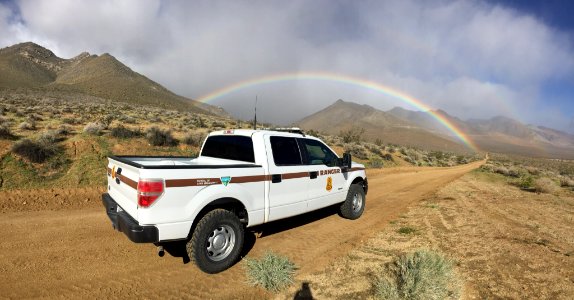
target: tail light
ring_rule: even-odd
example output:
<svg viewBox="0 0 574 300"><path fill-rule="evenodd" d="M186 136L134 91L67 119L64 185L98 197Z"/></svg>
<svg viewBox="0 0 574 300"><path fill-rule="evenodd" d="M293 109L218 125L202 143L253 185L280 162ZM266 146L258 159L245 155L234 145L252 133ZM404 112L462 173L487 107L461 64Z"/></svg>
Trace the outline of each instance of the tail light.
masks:
<svg viewBox="0 0 574 300"><path fill-rule="evenodd" d="M138 206L141 207L146 208L151 206L164 192L164 181L161 179L140 179L137 186Z"/></svg>

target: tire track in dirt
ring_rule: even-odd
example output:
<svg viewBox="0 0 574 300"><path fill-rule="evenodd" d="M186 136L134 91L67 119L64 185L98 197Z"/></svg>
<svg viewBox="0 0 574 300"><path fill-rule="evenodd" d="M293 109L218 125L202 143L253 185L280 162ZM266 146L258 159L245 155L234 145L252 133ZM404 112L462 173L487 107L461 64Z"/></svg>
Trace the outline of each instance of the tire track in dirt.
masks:
<svg viewBox="0 0 574 300"><path fill-rule="evenodd" d="M0 296L9 298L36 297L89 298L97 297L108 298L131 297L158 298L235 298L261 298L269 295L258 289L248 287L245 283L245 278L241 263L220 274L208 275L201 272L193 265L182 263L183 258L168 256L160 259L156 256L152 245L133 244L125 236L112 230L109 220L101 208L88 207L80 210L5 212L0 220L3 229L0 234L0 277L5 278L0 283ZM246 256L255 257L270 249L287 255L300 267L299 274L320 270L339 257L346 254L354 247L361 244L424 197L479 166L482 161L468 165L450 168L406 168L400 172L383 170L378 170L369 175L369 189L365 213L360 219L353 221L340 218L332 208L256 228L260 236Z"/></svg>

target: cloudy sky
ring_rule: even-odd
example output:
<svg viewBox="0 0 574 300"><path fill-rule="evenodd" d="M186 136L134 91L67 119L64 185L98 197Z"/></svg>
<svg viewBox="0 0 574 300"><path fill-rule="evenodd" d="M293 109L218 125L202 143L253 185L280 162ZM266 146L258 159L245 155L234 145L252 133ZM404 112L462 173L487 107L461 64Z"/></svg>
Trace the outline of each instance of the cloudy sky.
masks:
<svg viewBox="0 0 574 300"><path fill-rule="evenodd" d="M215 1L104 0L94 1L61 0L10 1L0 0L0 48L24 41L33 41L52 50L60 57L70 58L84 51L94 54L110 53L134 69L181 95L196 99L241 81L285 73L323 72L372 81L404 92L435 108L439 108L464 119L505 115L526 122L554 127L574 133L574 22L570 15L574 8L571 1L454 1L443 0L417 1L412 0L382 1ZM214 99L208 103L221 106L239 118L251 119L255 95L259 96L258 119L286 124L321 109L339 99L367 104L385 110L398 106L415 109L402 101L357 85L307 79L283 81L256 85Z"/></svg>

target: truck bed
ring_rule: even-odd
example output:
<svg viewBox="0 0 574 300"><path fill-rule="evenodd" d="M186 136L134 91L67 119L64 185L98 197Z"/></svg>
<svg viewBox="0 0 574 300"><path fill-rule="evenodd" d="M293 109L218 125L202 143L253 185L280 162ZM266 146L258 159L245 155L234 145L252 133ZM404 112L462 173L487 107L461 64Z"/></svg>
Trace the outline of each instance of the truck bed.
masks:
<svg viewBox="0 0 574 300"><path fill-rule="evenodd" d="M196 157L170 156L110 156L110 158L122 163L138 168L145 169L201 169L205 168L207 169L230 168L251 168L262 167L259 165L230 160L226 160L204 157L194 158Z"/></svg>

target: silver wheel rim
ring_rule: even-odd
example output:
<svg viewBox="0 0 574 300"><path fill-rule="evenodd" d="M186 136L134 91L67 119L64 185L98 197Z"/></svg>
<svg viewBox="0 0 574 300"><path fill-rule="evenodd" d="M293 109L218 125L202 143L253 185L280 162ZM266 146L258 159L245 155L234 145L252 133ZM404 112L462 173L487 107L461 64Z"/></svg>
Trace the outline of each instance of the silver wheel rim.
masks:
<svg viewBox="0 0 574 300"><path fill-rule="evenodd" d="M235 232L230 226L226 225L221 225L213 230L213 232L208 236L207 241L207 254L209 259L213 261L220 261L228 257L231 252L235 246Z"/></svg>
<svg viewBox="0 0 574 300"><path fill-rule="evenodd" d="M361 194L357 193L353 194L352 207L353 212L357 213L358 212L361 210L363 203L363 198Z"/></svg>

